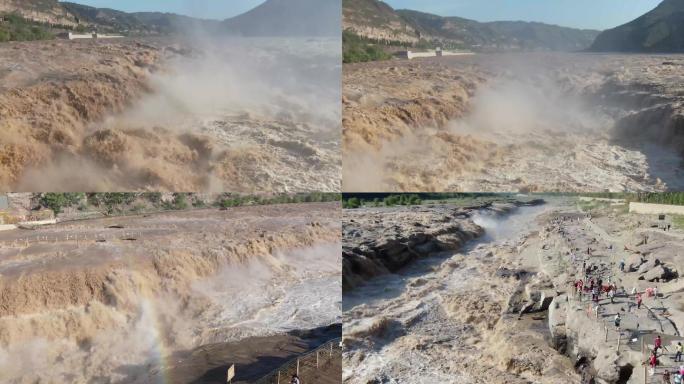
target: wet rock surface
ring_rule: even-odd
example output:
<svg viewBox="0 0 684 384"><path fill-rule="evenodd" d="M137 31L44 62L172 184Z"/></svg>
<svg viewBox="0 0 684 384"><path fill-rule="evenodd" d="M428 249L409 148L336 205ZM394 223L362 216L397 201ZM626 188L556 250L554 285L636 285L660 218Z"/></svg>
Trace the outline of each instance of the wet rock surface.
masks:
<svg viewBox="0 0 684 384"><path fill-rule="evenodd" d="M471 220L472 210L445 206L428 207L390 208L346 210L344 214L343 237L345 241L343 247L343 289L350 289L362 281L384 273L395 272L419 258L443 251L457 251L467 242L484 234L484 229Z"/></svg>
<svg viewBox="0 0 684 384"><path fill-rule="evenodd" d="M485 375L493 383L529 382L625 384L640 379L643 372L642 338L645 350L652 348L655 334L660 333L668 350L661 357L657 373L675 369L672 352L684 320L682 283L675 273L683 267L679 254L684 247L684 236L679 228L665 231L652 226L653 216L626 213L621 207L606 206L593 209L590 215L579 209L576 201L559 199L544 211L533 211L534 220L525 225L515 220L505 226L519 228L515 234L497 235L498 225L472 215L473 221L485 227L485 234L458 252L432 258L418 258L395 274L377 276L344 295L345 383L422 381L477 383ZM603 287L614 283L618 289L612 301L605 292L593 303L588 291L581 297L572 289L575 281L601 278ZM660 276L669 270L672 274L665 279L649 281L643 276ZM638 309L632 290L642 295L643 303ZM615 326L614 318L619 313L621 317L620 329ZM620 270L620 260L625 260L625 271Z"/></svg>
<svg viewBox="0 0 684 384"><path fill-rule="evenodd" d="M344 317L344 383L393 382L444 382L477 383L483 377L494 383L524 383L544 378L544 382L564 383L577 381L569 360L555 353L549 343L544 311L555 293L546 293L549 282L543 273L511 256L522 253L524 259L529 258L536 247L534 227L530 222L544 207L522 207L516 210L514 205L493 205L489 209L482 207L472 211L468 219L486 230L482 236L467 243L458 251L438 252L429 257L419 257L396 273L376 276L343 295ZM401 209L407 226L426 213ZM521 307L530 305L529 313L520 313ZM526 229L518 232L510 227L518 225ZM365 215L372 216L370 209ZM395 221L385 224L390 227Z"/></svg>

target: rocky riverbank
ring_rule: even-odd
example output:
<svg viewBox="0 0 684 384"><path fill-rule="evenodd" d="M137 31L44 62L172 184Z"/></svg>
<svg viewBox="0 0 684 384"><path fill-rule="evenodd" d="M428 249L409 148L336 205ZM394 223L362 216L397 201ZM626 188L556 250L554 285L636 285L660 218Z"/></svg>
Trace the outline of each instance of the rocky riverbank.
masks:
<svg viewBox="0 0 684 384"><path fill-rule="evenodd" d="M659 382L659 375L678 366L674 359L674 348L684 324L684 286L679 276L684 267L679 255L684 249L684 233L676 227L664 232L657 217L627 213L624 206L599 205L587 211L573 198L553 198L547 206L509 210L503 215L489 215L486 210L455 209L449 214L456 233L461 234L467 228L472 228L473 239L457 250L439 251L443 243L435 236L417 244L435 248L430 258L399 245L388 247L394 231L401 230L403 244L412 239L421 239L421 228L435 222L428 228L435 233L450 227L435 220L446 215L443 207L386 210L388 219L382 219L378 209L346 213L344 234L345 262L351 250L365 249L371 273L378 270L382 273L346 289L344 297L345 383L375 383L401 381L421 383L436 382L480 383L483 376L491 383L569 383L629 384ZM574 292L573 283L579 279L592 280L601 279L604 286L614 283L618 291L612 301L605 293L595 302ZM659 366L653 377L643 365L656 334L662 335L665 349L659 357ZM644 302L638 309L633 291L641 294ZM621 319L620 328L615 328L614 319L619 312ZM368 238L372 232L378 239L376 244ZM347 272L349 281L360 275ZM591 271L586 279L583 265ZM392 254L378 252L394 249Z"/></svg>
<svg viewBox="0 0 684 384"><path fill-rule="evenodd" d="M542 204L541 199L527 202L496 203L464 208L446 205L420 206L411 207L345 210L343 221L343 289L348 290L367 279L383 274L397 271L419 258L425 257L439 252L459 251L467 242L483 235L485 230L473 221L473 215L480 210L484 210L492 214L503 215L510 213L520 206L530 206Z"/></svg>

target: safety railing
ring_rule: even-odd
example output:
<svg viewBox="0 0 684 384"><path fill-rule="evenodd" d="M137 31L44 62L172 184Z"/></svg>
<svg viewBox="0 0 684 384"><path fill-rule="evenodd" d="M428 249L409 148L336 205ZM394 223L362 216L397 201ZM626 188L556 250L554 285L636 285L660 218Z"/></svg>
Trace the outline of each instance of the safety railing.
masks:
<svg viewBox="0 0 684 384"><path fill-rule="evenodd" d="M254 384L286 384L290 383L292 376L296 373L303 384L312 383L311 378L315 376L319 371L327 368L334 364L341 359L342 350L341 345L341 337L330 341L326 343L314 350L292 359L278 368L268 374L257 380L252 382Z"/></svg>

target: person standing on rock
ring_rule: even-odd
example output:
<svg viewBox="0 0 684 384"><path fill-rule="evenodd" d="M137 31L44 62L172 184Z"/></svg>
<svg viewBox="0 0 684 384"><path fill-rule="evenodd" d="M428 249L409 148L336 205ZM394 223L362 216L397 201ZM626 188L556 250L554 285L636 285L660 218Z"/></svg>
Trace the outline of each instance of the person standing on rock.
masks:
<svg viewBox="0 0 684 384"><path fill-rule="evenodd" d="M676 350L675 361L677 362L681 362L682 355L684 352L684 344L683 346L681 342L678 342L677 345Z"/></svg>
<svg viewBox="0 0 684 384"><path fill-rule="evenodd" d="M652 350L648 360L648 363L652 370L656 370L655 369L657 365L657 355L655 350Z"/></svg>
<svg viewBox="0 0 684 384"><path fill-rule="evenodd" d="M657 353L655 349L651 351L651 354L649 358L649 364L653 370L658 364Z"/></svg>
<svg viewBox="0 0 684 384"><path fill-rule="evenodd" d="M640 309L640 307L642 303L642 297L640 293L637 293L636 296L637 305L637 309Z"/></svg>
<svg viewBox="0 0 684 384"><path fill-rule="evenodd" d="M619 263L619 267L621 272L624 272L625 264L625 260L623 259L621 259Z"/></svg>
<svg viewBox="0 0 684 384"><path fill-rule="evenodd" d="M614 297L615 293L613 289L609 289L608 295L610 300L610 303L613 304L614 302ZM619 317L619 314L618 315Z"/></svg>
<svg viewBox="0 0 684 384"><path fill-rule="evenodd" d="M619 313L617 313L614 320L614 323L617 329L619 330L621 321L621 318Z"/></svg>
<svg viewBox="0 0 684 384"><path fill-rule="evenodd" d="M657 352L658 350L658 349L662 348L662 340L660 336L661 335L657 335L654 341L654 351Z"/></svg>
<svg viewBox="0 0 684 384"><path fill-rule="evenodd" d="M671 379L670 372L668 370L665 370L664 374L663 372L663 383L670 384L671 384Z"/></svg>

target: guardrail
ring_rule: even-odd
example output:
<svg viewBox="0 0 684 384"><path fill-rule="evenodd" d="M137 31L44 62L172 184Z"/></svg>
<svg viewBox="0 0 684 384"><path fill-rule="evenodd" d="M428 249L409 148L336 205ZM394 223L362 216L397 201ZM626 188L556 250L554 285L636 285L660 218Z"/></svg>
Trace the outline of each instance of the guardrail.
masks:
<svg viewBox="0 0 684 384"><path fill-rule="evenodd" d="M341 344L341 338L331 340L314 350L292 359L256 381L250 382L253 384L286 384L290 382L292 375L297 374L303 383L313 383L308 378L310 375L332 363L334 359L341 358L342 351Z"/></svg>

